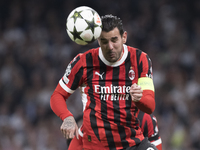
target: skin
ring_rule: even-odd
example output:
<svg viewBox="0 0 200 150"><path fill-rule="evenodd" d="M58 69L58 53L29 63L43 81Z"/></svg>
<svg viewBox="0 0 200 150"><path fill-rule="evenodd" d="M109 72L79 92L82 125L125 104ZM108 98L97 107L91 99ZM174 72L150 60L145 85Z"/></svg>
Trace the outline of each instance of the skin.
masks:
<svg viewBox="0 0 200 150"><path fill-rule="evenodd" d="M125 31L122 36L121 36L119 31L117 27L115 28L109 32L102 31L102 32L99 38L98 37L98 42L102 50L102 52L106 60L113 63L119 61L123 54L123 44L125 44L127 40L127 32ZM143 92L140 86L139 86L135 83L131 86L130 90L130 94L134 102L138 102L141 98L142 96L142 92Z"/></svg>
<svg viewBox="0 0 200 150"><path fill-rule="evenodd" d="M117 61L122 57L123 53L123 44L126 43L127 37L127 32L124 32L122 36L121 36L117 27L115 28L109 32L102 31L102 32L99 38L98 37L98 42L102 50L102 52L106 60L112 63L116 62Z"/></svg>
<svg viewBox="0 0 200 150"><path fill-rule="evenodd" d="M139 86L135 83L131 86L130 90L130 94L132 99L132 101L137 102L139 102L142 96L143 96L142 92L143 94L143 91L140 86Z"/></svg>
<svg viewBox="0 0 200 150"><path fill-rule="evenodd" d="M116 62L120 60L123 54L123 44L125 44L127 39L127 32L124 32L122 36L121 36L117 27L112 30L108 32L103 31L98 39L98 42L102 50L102 52L106 60L112 63ZM78 140L78 128L76 123L74 117L70 116L63 120L63 122L60 128L61 131L63 135L66 139L70 139L74 138L74 134ZM142 96L142 92L143 92L140 86L139 86L135 83L131 86L130 91L130 93L131 97L134 102L138 102L141 98Z"/></svg>
<svg viewBox="0 0 200 150"><path fill-rule="evenodd" d="M62 124L60 128L61 131L63 135L66 139L70 139L74 138L74 134L78 140L79 139L78 136L78 127L75 120L73 116L70 116L64 119Z"/></svg>

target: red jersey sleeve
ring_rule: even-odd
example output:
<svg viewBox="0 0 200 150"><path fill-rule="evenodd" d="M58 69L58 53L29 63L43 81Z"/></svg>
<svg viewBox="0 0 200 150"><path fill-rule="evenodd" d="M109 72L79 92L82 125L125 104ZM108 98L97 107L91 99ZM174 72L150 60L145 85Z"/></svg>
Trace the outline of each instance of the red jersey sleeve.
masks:
<svg viewBox="0 0 200 150"><path fill-rule="evenodd" d="M70 93L65 92L59 84L58 84L55 90L52 95L50 100L50 104L51 108L55 114L63 120L67 117L69 116L73 116L69 110L67 109L66 100L70 95Z"/></svg>
<svg viewBox="0 0 200 150"><path fill-rule="evenodd" d="M136 50L137 56L138 74L138 78L145 79L143 83L141 83L145 86L144 90L142 86L143 91L143 95L140 101L138 102L136 102L136 106L141 110L146 113L151 114L155 109L155 96L154 92L153 79L152 64L150 59L148 55L140 50ZM151 87L147 87L146 89L146 85L149 84L149 81L152 82Z"/></svg>
<svg viewBox="0 0 200 150"><path fill-rule="evenodd" d="M55 114L63 120L67 117L69 116L73 116L71 112L67 109L66 100L82 83L83 69L83 64L81 60L81 58L82 54L80 54L76 56L68 65L64 75L60 80L57 86L52 95L50 100L50 104L51 108Z"/></svg>

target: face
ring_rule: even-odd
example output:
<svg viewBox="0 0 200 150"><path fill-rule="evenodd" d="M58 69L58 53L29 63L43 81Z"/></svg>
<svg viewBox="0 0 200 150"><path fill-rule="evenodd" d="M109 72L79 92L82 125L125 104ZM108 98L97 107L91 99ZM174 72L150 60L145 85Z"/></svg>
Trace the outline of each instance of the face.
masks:
<svg viewBox="0 0 200 150"><path fill-rule="evenodd" d="M124 32L122 36L121 36L117 27L115 28L109 32L102 31L102 32L99 38L98 37L98 42L102 50L102 52L106 60L113 63L114 62L118 61L121 57L123 53L122 52L123 48L123 44L126 43L127 36L127 32Z"/></svg>

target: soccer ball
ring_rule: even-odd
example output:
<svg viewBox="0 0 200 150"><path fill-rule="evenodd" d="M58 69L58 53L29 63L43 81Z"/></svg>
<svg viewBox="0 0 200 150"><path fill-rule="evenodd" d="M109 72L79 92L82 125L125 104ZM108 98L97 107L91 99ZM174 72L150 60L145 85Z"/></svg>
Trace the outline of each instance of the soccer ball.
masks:
<svg viewBox="0 0 200 150"><path fill-rule="evenodd" d="M81 6L76 8L69 14L69 15L66 22L66 30L68 34L72 41L73 41L80 45L86 45L93 42L100 36L102 29L102 24L101 19L98 13L93 9L89 7L85 6Z"/></svg>

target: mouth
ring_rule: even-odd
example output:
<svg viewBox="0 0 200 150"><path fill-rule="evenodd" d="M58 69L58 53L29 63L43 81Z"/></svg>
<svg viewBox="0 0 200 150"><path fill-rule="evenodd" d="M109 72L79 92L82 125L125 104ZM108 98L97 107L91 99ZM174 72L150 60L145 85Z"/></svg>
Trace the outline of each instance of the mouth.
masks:
<svg viewBox="0 0 200 150"><path fill-rule="evenodd" d="M115 57L115 53L110 53L108 54L110 58L114 58Z"/></svg>

